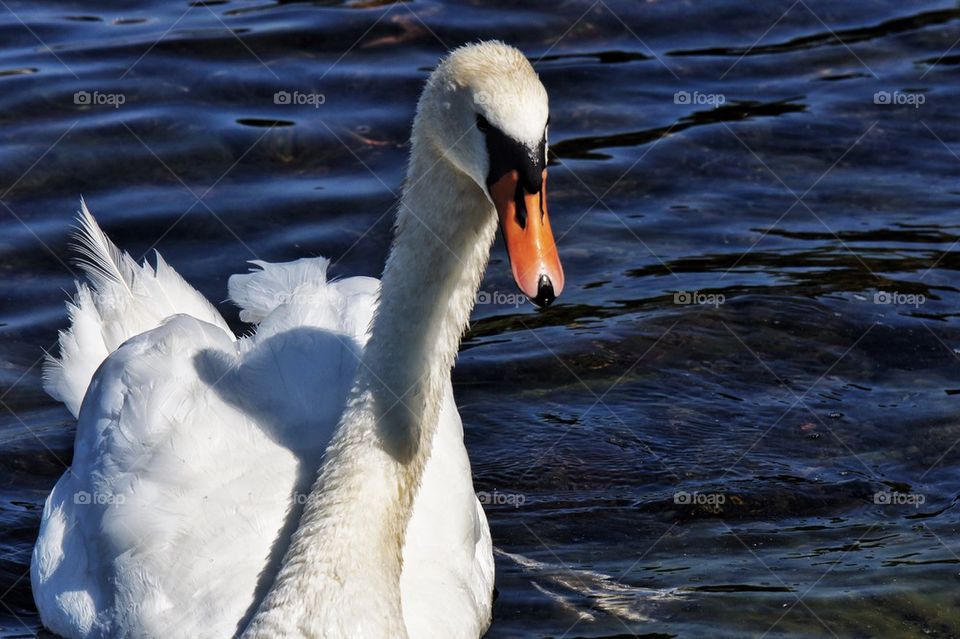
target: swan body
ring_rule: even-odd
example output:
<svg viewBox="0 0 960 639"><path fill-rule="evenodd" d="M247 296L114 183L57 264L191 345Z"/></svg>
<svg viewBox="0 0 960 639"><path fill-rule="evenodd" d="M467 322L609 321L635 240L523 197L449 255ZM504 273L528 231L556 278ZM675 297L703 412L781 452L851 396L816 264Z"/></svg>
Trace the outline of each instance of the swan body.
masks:
<svg viewBox="0 0 960 639"><path fill-rule="evenodd" d="M479 285L499 218L520 256L513 265L518 284L557 294L563 278L546 238L543 182L536 184L541 218L515 228L516 207L534 197L520 175L522 166L491 175L502 160L483 131L469 129L455 141L450 126L461 119L471 128L478 113L522 148L545 147L546 94L527 62L518 51L497 42L459 48L431 76L417 109L408 178L398 215L395 241L381 282L364 276L329 282L323 257L275 265L256 261L251 272L230 277L229 294L256 332L237 338L216 310L157 255L157 266L139 265L112 244L83 205L79 240L90 284L81 284L69 310L71 326L60 334L60 358L47 363L45 385L77 418L74 459L47 499L30 569L34 597L45 627L67 638L174 637L477 638L490 624L494 570L490 531L475 494L449 373ZM509 186L519 197L496 199ZM493 101L477 101L478 91L494 96Z"/></svg>
<svg viewBox="0 0 960 639"><path fill-rule="evenodd" d="M327 283L325 258L306 259L286 264L258 263L256 272L231 278L230 293L245 319L260 322L257 333L236 340L212 306L196 303L190 313L169 314L166 305L185 309L203 299L159 259L157 271L120 254L118 268L110 261L107 241L84 206L87 243L123 283L101 277L92 290L82 285L71 314L74 328L61 336L63 360L48 371L47 387L79 417L74 461L48 498L31 574L45 626L66 637L234 637L264 584L260 572L277 559L276 541L288 538L344 404L377 299L378 281L360 276ZM488 622L493 570L489 529L475 496L459 418L449 386L444 396L439 427L410 525L402 585L410 585L411 626L421 628L421 636L477 636ZM459 611L457 618L475 620L470 631L446 627L449 610ZM101 352L111 352L89 385ZM425 597L444 606L421 606Z"/></svg>

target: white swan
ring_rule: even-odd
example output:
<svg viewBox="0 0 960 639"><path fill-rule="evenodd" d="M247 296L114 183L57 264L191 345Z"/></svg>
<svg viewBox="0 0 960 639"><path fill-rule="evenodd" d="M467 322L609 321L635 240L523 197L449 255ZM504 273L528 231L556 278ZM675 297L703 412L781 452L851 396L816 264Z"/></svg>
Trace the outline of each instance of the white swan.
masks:
<svg viewBox="0 0 960 639"><path fill-rule="evenodd" d="M237 339L217 311L157 256L157 267L140 266L112 245L83 206L81 244L92 286L81 284L70 308L71 327L60 338L60 359L48 362L46 388L78 417L73 465L60 479L46 503L30 570L34 595L44 626L66 637L441 638L479 637L490 623L493 570L491 537L474 490L449 376L500 218L518 286L542 305L562 290L563 278L545 208L547 95L528 61L515 49L493 41L456 49L431 75L417 107L408 173L383 282L360 277L328 282L324 258L280 264L255 263L256 271L229 279L230 298L242 308L241 320L258 324L257 333Z"/></svg>

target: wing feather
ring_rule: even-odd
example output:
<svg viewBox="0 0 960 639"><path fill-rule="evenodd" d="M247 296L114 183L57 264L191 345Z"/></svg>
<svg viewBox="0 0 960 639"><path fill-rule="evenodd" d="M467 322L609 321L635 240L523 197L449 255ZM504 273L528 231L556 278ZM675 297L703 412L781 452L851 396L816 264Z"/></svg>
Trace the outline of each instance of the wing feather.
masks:
<svg viewBox="0 0 960 639"><path fill-rule="evenodd" d="M48 356L44 371L44 388L51 396L64 403L75 417L79 414L80 406L94 372L109 354L130 338L159 326L165 319L178 314L186 314L213 325L232 337L232 332L218 311L156 253L156 268L145 262L139 266L129 254L121 251L104 233L83 201L75 238L80 264L90 283L77 283L77 293L67 307L71 326L59 333L60 357Z"/></svg>

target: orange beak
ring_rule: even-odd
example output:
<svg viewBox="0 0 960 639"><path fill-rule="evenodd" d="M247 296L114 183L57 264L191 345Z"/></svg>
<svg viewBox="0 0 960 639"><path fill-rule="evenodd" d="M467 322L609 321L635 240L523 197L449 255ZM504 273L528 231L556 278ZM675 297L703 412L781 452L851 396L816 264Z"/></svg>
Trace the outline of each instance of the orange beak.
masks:
<svg viewBox="0 0 960 639"><path fill-rule="evenodd" d="M564 283L564 276L547 213L546 198L546 172L544 168L539 193L529 193L519 184L519 175L516 170L510 171L490 186L490 193L499 216L514 278L521 291L539 307L548 306L561 293Z"/></svg>

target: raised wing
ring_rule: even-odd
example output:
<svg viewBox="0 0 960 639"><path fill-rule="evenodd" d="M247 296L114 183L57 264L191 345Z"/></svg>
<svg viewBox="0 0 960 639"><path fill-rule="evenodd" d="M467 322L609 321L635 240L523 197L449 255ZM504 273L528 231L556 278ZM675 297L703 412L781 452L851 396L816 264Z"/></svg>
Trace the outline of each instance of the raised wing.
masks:
<svg viewBox="0 0 960 639"><path fill-rule="evenodd" d="M232 333L219 312L156 253L156 268L146 263L139 265L126 253L119 250L103 232L87 208L82 202L76 239L82 268L90 279L90 285L78 282L76 295L68 307L71 326L59 334L59 358L49 357L44 370L44 387L51 396L63 402L75 417L79 414L80 406L93 374L107 356L128 339L158 326L165 319L177 314L186 314L213 325L233 339Z"/></svg>

